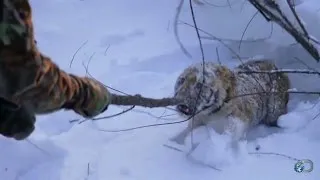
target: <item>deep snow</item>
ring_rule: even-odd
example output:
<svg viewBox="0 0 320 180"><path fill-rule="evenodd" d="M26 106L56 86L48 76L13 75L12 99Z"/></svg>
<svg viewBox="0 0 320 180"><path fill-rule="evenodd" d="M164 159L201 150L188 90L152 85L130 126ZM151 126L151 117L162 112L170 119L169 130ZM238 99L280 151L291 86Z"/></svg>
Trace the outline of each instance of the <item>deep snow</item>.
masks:
<svg viewBox="0 0 320 180"><path fill-rule="evenodd" d="M174 113L163 108L153 109L138 108L123 115L95 122L69 123L69 120L79 118L75 113L63 111L48 115L38 117L34 134L26 141L18 142L0 137L0 145L2 149L0 156L0 180L7 180L123 180L174 180L178 179L189 180L199 179L232 180L236 179L257 180L281 180L285 179L298 180L315 180L320 177L319 163L320 135L319 131L320 121L320 106L318 97L293 95L289 107L290 112L280 118L280 123L285 129L281 130L260 126L249 133L247 142L241 142L237 152L225 148L229 139L224 136L218 136L211 132L208 139L206 127L197 129L193 135L194 141L201 143L191 155L192 159L185 158L190 145L190 137L187 141L186 147L178 147L182 152L165 147L164 144L170 144L168 139L184 127L186 123L148 128L115 133L101 131L129 128L149 124L183 120L175 116L168 116L166 120L161 120L140 111L151 113L156 116ZM185 56L179 48L173 36L172 24L178 2L169 0L157 1L137 0L133 1L117 0L68 0L30 0L34 11L36 38L40 49L49 56L66 71L80 75L85 75L85 70L82 64L88 62L91 57L89 70L92 76L116 89L132 94L139 93L151 97L171 96L176 76L189 64L200 61L200 52L195 32L191 27L180 26L179 31L183 42L192 56L192 60ZM225 7L195 6L196 14L199 27L219 37L239 40L249 20L256 11L247 3L243 4L243 0L231 0L232 8L228 7L225 0L209 2ZM306 68L298 61L294 61L295 56L312 67L320 70L320 65L315 63L300 46L292 46L293 39L275 25L269 41L243 42L239 52L237 41L231 41L229 45L243 57L261 56L273 58L283 68ZM317 0L306 0L297 7L312 35L320 40L318 11L320 4ZM219 48L219 57L222 63L232 68L239 63L227 49L220 44L205 40L204 45L206 59L213 61L217 59L215 48ZM300 90L316 91L320 89L318 76L290 75L292 86ZM270 25L257 15L243 39L268 37L270 33ZM295 161L284 157L272 155L256 155L252 152L280 153L299 159L311 159L314 163L314 170L310 173L296 173L293 169ZM191 22L188 5L186 1L181 17L184 21ZM112 107L101 116L113 114L122 111L124 107ZM83 43L84 45L75 56L71 69L70 62L76 51ZM213 170L210 166L219 167L222 171Z"/></svg>

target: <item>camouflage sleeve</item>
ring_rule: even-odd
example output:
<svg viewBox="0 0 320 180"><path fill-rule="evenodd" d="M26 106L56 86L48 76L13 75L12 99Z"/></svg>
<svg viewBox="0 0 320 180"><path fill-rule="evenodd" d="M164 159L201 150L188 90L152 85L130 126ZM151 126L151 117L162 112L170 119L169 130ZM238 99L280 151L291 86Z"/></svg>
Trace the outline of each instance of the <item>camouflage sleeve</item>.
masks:
<svg viewBox="0 0 320 180"><path fill-rule="evenodd" d="M32 18L32 11L28 0L1 0L0 16L0 81L3 82L0 86L0 95L12 100L12 101L25 106L32 112L36 114L41 114L53 112L62 109L70 109L83 116L88 118L96 116L106 110L110 101L110 94L106 88L99 82L93 79L85 77L79 77L75 75L69 74L60 69L50 58L40 52L37 47L35 42Z"/></svg>

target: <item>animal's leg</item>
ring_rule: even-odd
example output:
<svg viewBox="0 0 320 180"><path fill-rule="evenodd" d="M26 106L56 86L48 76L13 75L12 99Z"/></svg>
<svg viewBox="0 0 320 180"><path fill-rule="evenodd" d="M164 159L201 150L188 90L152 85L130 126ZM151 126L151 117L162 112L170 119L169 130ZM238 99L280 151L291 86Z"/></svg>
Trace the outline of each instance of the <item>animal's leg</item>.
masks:
<svg viewBox="0 0 320 180"><path fill-rule="evenodd" d="M233 117L229 117L228 120L227 127L226 125L225 133L230 135L231 137L230 147L231 147L236 150L238 150L239 140L243 139L245 137L249 127L248 121Z"/></svg>
<svg viewBox="0 0 320 180"><path fill-rule="evenodd" d="M196 118L192 119L190 119L187 127L176 135L170 139L170 140L179 144L183 145L185 142L186 137L195 129L200 126L203 125L202 121L200 119Z"/></svg>
<svg viewBox="0 0 320 180"><path fill-rule="evenodd" d="M273 87L270 89L275 89L278 93L271 94L268 98L267 107L267 114L263 124L265 124L269 126L274 126L279 127L277 122L280 116L287 113L287 104L289 100L289 94L287 93L283 93L288 90L290 86L290 82L287 76L283 74L277 75L273 74L275 75L270 75L270 83Z"/></svg>
<svg viewBox="0 0 320 180"><path fill-rule="evenodd" d="M188 126L176 135L170 139L172 141L178 144L179 144L183 145L185 140L187 136L192 130L192 128L191 128Z"/></svg>
<svg viewBox="0 0 320 180"><path fill-rule="evenodd" d="M287 113L287 105L284 101L283 103L280 95L273 95L271 96L270 96L267 108L267 112L266 116L264 120L264 124L269 125L267 126L272 126L279 127L277 122L279 117L282 115Z"/></svg>
<svg viewBox="0 0 320 180"><path fill-rule="evenodd" d="M240 146L239 141L244 138L249 127L248 121L244 121L237 118L230 117L229 119L228 117L228 124L225 131L225 134L227 134L230 136L231 136L227 143L225 148L230 148L231 152L236 156L241 152L240 150Z"/></svg>

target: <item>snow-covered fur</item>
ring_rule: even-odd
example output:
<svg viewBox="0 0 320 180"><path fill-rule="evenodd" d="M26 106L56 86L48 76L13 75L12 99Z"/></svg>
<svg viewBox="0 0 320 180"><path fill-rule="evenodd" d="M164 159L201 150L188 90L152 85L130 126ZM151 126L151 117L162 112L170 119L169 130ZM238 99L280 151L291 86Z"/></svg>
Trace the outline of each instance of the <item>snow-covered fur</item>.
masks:
<svg viewBox="0 0 320 180"><path fill-rule="evenodd" d="M239 73L239 71L264 71L277 70L276 64L269 60L252 60L238 66L233 70L221 65L218 65L212 62L206 62L203 69L203 63L195 64L187 68L181 73L176 82L174 90L176 98L180 99L184 102L176 107L179 113L189 119L193 114L197 114L189 121L188 127L171 139L179 144L183 144L186 137L192 130L202 125L209 125L219 133L230 133L235 140L243 138L249 128L261 123L271 126L277 126L277 121L279 116L287 112L287 105L289 97L287 93L278 93L285 92L290 88L290 83L287 75L280 73L269 74L261 73ZM202 86L201 94L199 93Z"/></svg>

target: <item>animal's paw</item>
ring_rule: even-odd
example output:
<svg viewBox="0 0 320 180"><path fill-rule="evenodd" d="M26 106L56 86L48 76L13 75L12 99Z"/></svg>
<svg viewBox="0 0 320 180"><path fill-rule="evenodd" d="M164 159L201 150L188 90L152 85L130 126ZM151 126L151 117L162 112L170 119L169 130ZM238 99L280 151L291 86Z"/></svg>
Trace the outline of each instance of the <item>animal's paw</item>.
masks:
<svg viewBox="0 0 320 180"><path fill-rule="evenodd" d="M171 138L170 137L169 141L176 144L180 145L184 145L184 141L183 138L182 138L178 136L175 136Z"/></svg>
<svg viewBox="0 0 320 180"><path fill-rule="evenodd" d="M215 136L206 140L205 140L198 144L196 148L190 154L191 157L199 163L206 164L207 166L214 167L218 169L222 169L235 165L240 161L241 162L248 155L247 151L246 144L245 142L238 141L234 141L231 139L233 138L228 135L215 135Z"/></svg>

